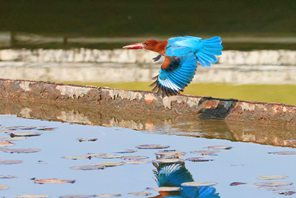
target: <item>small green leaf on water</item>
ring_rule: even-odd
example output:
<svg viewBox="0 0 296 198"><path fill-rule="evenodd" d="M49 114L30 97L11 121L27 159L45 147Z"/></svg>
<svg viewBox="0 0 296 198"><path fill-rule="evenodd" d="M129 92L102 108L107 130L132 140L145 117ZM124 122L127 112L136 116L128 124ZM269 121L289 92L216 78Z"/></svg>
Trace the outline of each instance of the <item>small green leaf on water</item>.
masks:
<svg viewBox="0 0 296 198"><path fill-rule="evenodd" d="M208 146L208 149L221 150L229 150L233 148L231 146L221 145L215 145L213 146Z"/></svg>
<svg viewBox="0 0 296 198"><path fill-rule="evenodd" d="M0 147L5 147L14 145L13 144L13 143L9 141L0 141Z"/></svg>
<svg viewBox="0 0 296 198"><path fill-rule="evenodd" d="M29 137L40 136L41 134L42 133L32 132L12 132L11 134L10 132L10 137L14 138L15 137Z"/></svg>
<svg viewBox="0 0 296 198"><path fill-rule="evenodd" d="M172 159L176 158L178 159L185 155L185 153L184 152L174 151L162 151L155 153L157 159Z"/></svg>
<svg viewBox="0 0 296 198"><path fill-rule="evenodd" d="M35 182L33 183L40 184L65 184L69 183L67 184L71 184L75 183L75 180L71 180L63 179L54 178L40 179L32 178L31 180Z"/></svg>
<svg viewBox="0 0 296 198"><path fill-rule="evenodd" d="M144 192L133 192L127 193L134 196L138 196L143 197L149 196L153 193L142 191Z"/></svg>
<svg viewBox="0 0 296 198"><path fill-rule="evenodd" d="M22 195L17 195L16 198L47 198L50 196L43 194L26 194Z"/></svg>
<svg viewBox="0 0 296 198"><path fill-rule="evenodd" d="M17 177L10 175L0 175L0 179L13 179Z"/></svg>
<svg viewBox="0 0 296 198"><path fill-rule="evenodd" d="M0 190L5 190L9 188L8 186L0 184Z"/></svg>
<svg viewBox="0 0 296 198"><path fill-rule="evenodd" d="M98 170L110 167L120 166L126 163L120 162L102 162L102 163L87 165L75 166L71 167L71 169L78 170Z"/></svg>
<svg viewBox="0 0 296 198"><path fill-rule="evenodd" d="M93 142L97 141L97 138L78 138L78 141L81 142Z"/></svg>
<svg viewBox="0 0 296 198"><path fill-rule="evenodd" d="M22 163L22 160L0 160L0 165L9 165L18 164Z"/></svg>
<svg viewBox="0 0 296 198"><path fill-rule="evenodd" d="M275 181L271 182L263 182L255 183L256 186L259 187L263 188L276 187L289 186L294 184L291 182Z"/></svg>
<svg viewBox="0 0 296 198"><path fill-rule="evenodd" d="M165 149L170 147L166 145L152 144L142 144L144 145L140 145L136 146L136 148L141 149Z"/></svg>
<svg viewBox="0 0 296 198"><path fill-rule="evenodd" d="M17 154L22 153L35 153L40 151L42 149L34 148L0 148L0 151L8 153L19 153Z"/></svg>
<svg viewBox="0 0 296 198"><path fill-rule="evenodd" d="M121 151L115 153L123 154L128 153L133 153L137 152L137 150L131 149L128 149Z"/></svg>
<svg viewBox="0 0 296 198"><path fill-rule="evenodd" d="M258 179L263 180L271 180L284 179L288 178L288 176L280 175L273 175L269 176L262 176L258 177Z"/></svg>
<svg viewBox="0 0 296 198"><path fill-rule="evenodd" d="M213 159L207 159L199 157L193 157L185 159L188 161L195 162L206 162L213 161Z"/></svg>
<svg viewBox="0 0 296 198"><path fill-rule="evenodd" d="M268 154L284 155L296 155L296 151L280 151L276 152L268 152Z"/></svg>
<svg viewBox="0 0 296 198"><path fill-rule="evenodd" d="M142 160L147 159L150 157L144 156L122 156L121 159L129 161L136 160Z"/></svg>

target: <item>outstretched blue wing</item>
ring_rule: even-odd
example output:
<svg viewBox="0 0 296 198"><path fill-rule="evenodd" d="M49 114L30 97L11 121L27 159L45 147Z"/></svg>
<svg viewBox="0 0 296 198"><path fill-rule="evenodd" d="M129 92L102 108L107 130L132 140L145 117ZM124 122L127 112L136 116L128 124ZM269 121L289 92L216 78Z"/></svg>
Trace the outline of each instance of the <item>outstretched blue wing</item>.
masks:
<svg viewBox="0 0 296 198"><path fill-rule="evenodd" d="M165 54L168 56L178 56L183 55L190 52L194 53L200 65L204 67L208 67L217 62L217 60L216 56L221 55L221 52L223 48L222 43L222 41L220 37L216 36L206 39L202 39L198 37L188 36L185 36L181 37L175 37L168 39L168 43L166 47Z"/></svg>
<svg viewBox="0 0 296 198"><path fill-rule="evenodd" d="M163 64L159 71L159 75L157 76L156 77L156 81L151 85L154 85L153 91L155 91L158 93L162 93L163 96L168 95L166 96L174 95L178 94L181 91L191 82L195 74L195 72L197 65L197 60L195 55L191 52L187 53L182 54L184 55L178 56L168 56L166 57L167 61L166 60L166 65Z"/></svg>

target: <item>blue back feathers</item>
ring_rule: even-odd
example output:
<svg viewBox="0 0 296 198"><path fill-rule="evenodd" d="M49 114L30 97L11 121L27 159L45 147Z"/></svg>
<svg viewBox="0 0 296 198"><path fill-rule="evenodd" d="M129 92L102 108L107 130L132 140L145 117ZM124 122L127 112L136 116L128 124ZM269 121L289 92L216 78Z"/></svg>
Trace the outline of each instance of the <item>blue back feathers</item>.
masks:
<svg viewBox="0 0 296 198"><path fill-rule="evenodd" d="M165 51L165 56L170 58L171 62L169 66L165 69L160 69L156 81L151 84L155 86L153 91L161 92L163 96L167 95L168 96L177 94L181 91L190 83L194 76L197 65L198 63L203 67L209 67L213 64L217 62L216 56L220 55L223 48L221 38L217 36L212 37L207 39L203 39L198 37L188 36L184 36L180 37L174 37L169 39Z"/></svg>

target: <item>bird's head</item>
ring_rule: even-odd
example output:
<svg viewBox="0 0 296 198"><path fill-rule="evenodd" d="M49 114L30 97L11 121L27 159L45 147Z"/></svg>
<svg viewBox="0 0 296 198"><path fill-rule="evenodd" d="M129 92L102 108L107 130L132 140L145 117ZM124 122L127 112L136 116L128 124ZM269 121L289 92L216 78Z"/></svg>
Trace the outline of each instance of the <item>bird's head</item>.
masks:
<svg viewBox="0 0 296 198"><path fill-rule="evenodd" d="M144 49L160 53L162 53L166 45L166 43L165 41L151 40L146 40L146 41L139 43L137 43L129 45L123 46L124 49Z"/></svg>

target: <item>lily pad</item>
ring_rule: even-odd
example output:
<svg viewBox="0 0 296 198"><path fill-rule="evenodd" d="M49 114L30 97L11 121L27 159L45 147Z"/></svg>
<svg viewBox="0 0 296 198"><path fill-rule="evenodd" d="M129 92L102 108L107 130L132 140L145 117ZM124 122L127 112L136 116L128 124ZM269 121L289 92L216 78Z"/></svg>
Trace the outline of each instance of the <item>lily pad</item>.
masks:
<svg viewBox="0 0 296 198"><path fill-rule="evenodd" d="M258 179L263 180L273 180L284 179L288 178L288 176L280 175L273 175L269 176L262 176L258 177Z"/></svg>
<svg viewBox="0 0 296 198"><path fill-rule="evenodd" d="M50 196L43 194L27 194L23 195L17 195L16 198L47 198Z"/></svg>
<svg viewBox="0 0 296 198"><path fill-rule="evenodd" d="M0 151L8 153L19 153L17 154L22 153L35 153L40 151L42 149L34 148L1 148Z"/></svg>
<svg viewBox="0 0 296 198"><path fill-rule="evenodd" d="M270 154L283 155L296 155L296 151L280 151L276 152L267 152Z"/></svg>
<svg viewBox="0 0 296 198"><path fill-rule="evenodd" d="M75 166L71 167L71 169L78 170L98 170L110 167L120 166L124 164L123 162L102 162L102 163L87 165Z"/></svg>
<svg viewBox="0 0 296 198"><path fill-rule="evenodd" d="M214 145L212 146L208 146L208 149L212 149L217 150L215 149L220 150L229 150L233 148L231 146L223 145Z"/></svg>
<svg viewBox="0 0 296 198"><path fill-rule="evenodd" d="M184 161L180 159L158 159L153 161L154 163L163 164L184 164Z"/></svg>
<svg viewBox="0 0 296 198"><path fill-rule="evenodd" d="M29 137L40 136L41 134L42 133L32 132L12 132L11 134L10 132L10 137L14 138L15 137Z"/></svg>
<svg viewBox="0 0 296 198"><path fill-rule="evenodd" d="M217 184L218 183L212 182L184 182L186 183L182 183L181 186L184 187L194 187L209 186L213 186Z"/></svg>
<svg viewBox="0 0 296 198"><path fill-rule="evenodd" d="M152 144L142 144L144 145L140 145L136 146L136 148L141 149L165 149L171 147L166 145Z"/></svg>
<svg viewBox="0 0 296 198"><path fill-rule="evenodd" d="M81 142L93 142L97 141L97 138L78 138L78 141Z"/></svg>
<svg viewBox="0 0 296 198"><path fill-rule="evenodd" d="M0 165L9 165L18 164L22 163L22 160L0 160Z"/></svg>
<svg viewBox="0 0 296 198"><path fill-rule="evenodd" d="M39 184L71 184L75 183L75 180L59 179L55 178L41 179L32 178L31 180L35 181L34 182L34 183Z"/></svg>
<svg viewBox="0 0 296 198"><path fill-rule="evenodd" d="M219 151L217 150L200 150L196 151L192 151L191 153L197 154L204 155L216 156Z"/></svg>
<svg viewBox="0 0 296 198"><path fill-rule="evenodd" d="M0 190L5 190L9 188L8 186L0 184Z"/></svg>
<svg viewBox="0 0 296 198"><path fill-rule="evenodd" d="M106 198L116 197L120 197L122 195L120 194L116 193L118 194L114 193L112 194L99 194L95 195L95 197Z"/></svg>
<svg viewBox="0 0 296 198"><path fill-rule="evenodd" d="M137 152L137 150L131 149L128 149L121 151L115 153L123 154L128 153L133 153Z"/></svg>
<svg viewBox="0 0 296 198"><path fill-rule="evenodd" d="M144 156L122 156L121 159L129 161L142 160L147 159L150 157Z"/></svg>
<svg viewBox="0 0 296 198"><path fill-rule="evenodd" d="M17 178L15 176L7 175L0 175L0 179L12 179Z"/></svg>
<svg viewBox="0 0 296 198"><path fill-rule="evenodd" d="M149 196L153 193L142 191L144 192L132 192L128 193L129 195L140 196L142 197Z"/></svg>
<svg viewBox="0 0 296 198"><path fill-rule="evenodd" d="M296 192L294 191L286 191L282 192L277 193L281 195L290 196L296 194Z"/></svg>
<svg viewBox="0 0 296 198"><path fill-rule="evenodd" d="M247 184L243 182L233 182L229 184L231 185L229 186L237 186Z"/></svg>
<svg viewBox="0 0 296 198"><path fill-rule="evenodd" d="M185 155L185 153L184 152L174 151L163 151L155 153L157 159L171 159L178 158L178 159Z"/></svg>
<svg viewBox="0 0 296 198"><path fill-rule="evenodd" d="M198 157L193 157L185 159L188 161L195 162L206 162L213 161L213 159L206 159Z"/></svg>
<svg viewBox="0 0 296 198"><path fill-rule="evenodd" d="M289 186L294 184L291 182L275 181L271 182L265 182L255 183L256 186L264 188L267 187L267 188L272 187L276 187Z"/></svg>
<svg viewBox="0 0 296 198"><path fill-rule="evenodd" d="M0 141L0 147L12 146L14 144L9 141Z"/></svg>
<svg viewBox="0 0 296 198"><path fill-rule="evenodd" d="M37 130L44 131L52 131L56 128L52 127L38 127Z"/></svg>

